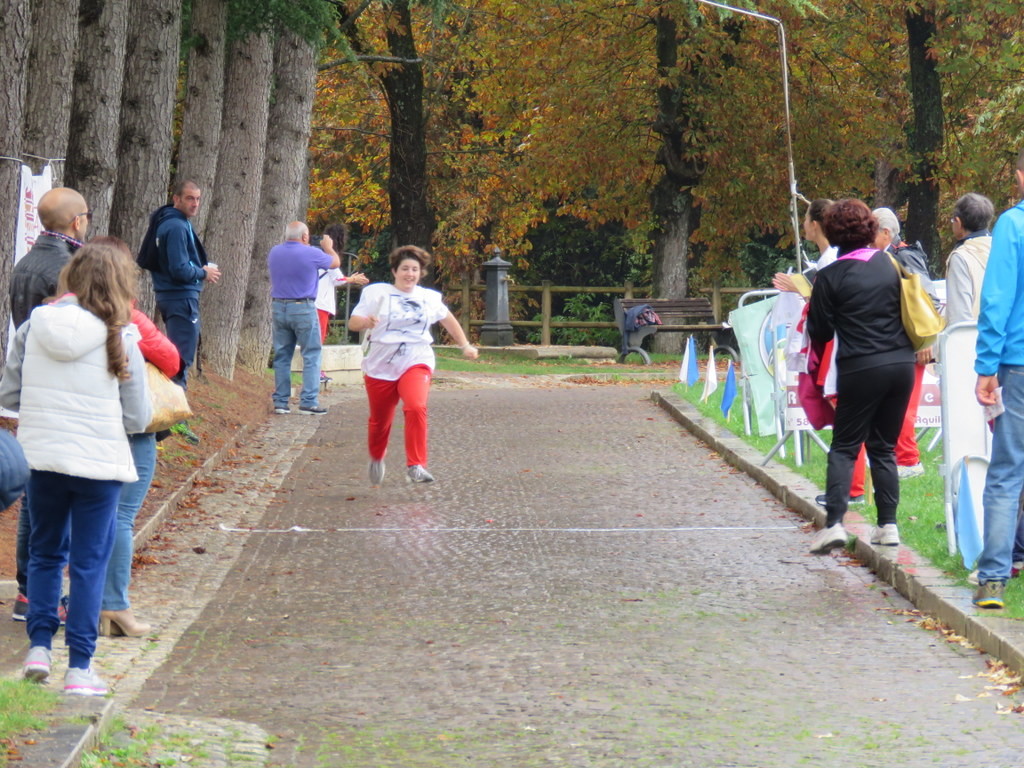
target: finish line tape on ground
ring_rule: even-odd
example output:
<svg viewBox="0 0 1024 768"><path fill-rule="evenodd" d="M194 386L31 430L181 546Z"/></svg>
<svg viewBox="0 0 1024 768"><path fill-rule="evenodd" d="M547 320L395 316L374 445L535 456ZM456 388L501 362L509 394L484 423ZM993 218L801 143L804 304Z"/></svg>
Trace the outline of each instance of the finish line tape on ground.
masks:
<svg viewBox="0 0 1024 768"><path fill-rule="evenodd" d="M725 531L785 531L801 529L801 526L720 527L634 527L612 528L556 528L550 527L508 528L496 526L474 527L395 527L311 529L296 525L286 529L263 529L230 527L220 523L220 530L227 532L256 533L323 533L346 532L381 533L407 532L426 533L470 532L493 532L508 533L531 532L598 533L636 532L640 533L659 532L702 532Z"/></svg>

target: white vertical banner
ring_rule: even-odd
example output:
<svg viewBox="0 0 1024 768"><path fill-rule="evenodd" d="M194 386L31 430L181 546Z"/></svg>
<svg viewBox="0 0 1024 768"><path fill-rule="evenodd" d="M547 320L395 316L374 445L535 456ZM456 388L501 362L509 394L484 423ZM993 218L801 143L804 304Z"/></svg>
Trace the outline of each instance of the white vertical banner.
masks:
<svg viewBox="0 0 1024 768"><path fill-rule="evenodd" d="M38 177L33 175L29 166L22 164L20 189L18 201L18 213L14 254L15 263L26 254L43 228L37 212L38 202L43 195L52 188L52 168L48 163Z"/></svg>

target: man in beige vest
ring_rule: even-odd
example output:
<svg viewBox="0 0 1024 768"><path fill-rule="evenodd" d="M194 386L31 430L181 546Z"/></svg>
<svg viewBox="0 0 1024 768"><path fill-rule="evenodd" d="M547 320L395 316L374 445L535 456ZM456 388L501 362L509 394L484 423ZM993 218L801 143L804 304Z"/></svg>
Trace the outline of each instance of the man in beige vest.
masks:
<svg viewBox="0 0 1024 768"><path fill-rule="evenodd" d="M977 320L980 307L981 288L992 242L989 227L994 215L994 204L985 196L975 193L968 193L958 199L954 207L951 222L952 233L957 242L947 261L946 274L946 300L945 315L947 326L960 322Z"/></svg>

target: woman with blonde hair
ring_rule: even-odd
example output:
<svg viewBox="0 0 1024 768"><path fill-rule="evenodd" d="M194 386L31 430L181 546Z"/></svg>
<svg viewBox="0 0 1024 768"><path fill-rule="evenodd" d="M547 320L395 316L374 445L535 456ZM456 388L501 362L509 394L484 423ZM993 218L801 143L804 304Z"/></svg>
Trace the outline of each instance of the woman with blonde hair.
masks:
<svg viewBox="0 0 1024 768"><path fill-rule="evenodd" d="M151 417L143 363L130 317L137 282L135 265L110 245L86 245L77 251L60 274L56 301L36 308L16 334L0 387L0 405L19 412L18 437L30 466L29 500L28 633L31 646L23 666L24 678L41 683L50 675L52 638L60 624L57 612L64 566L69 565L71 586L66 625L66 643L70 653L63 691L70 694L105 695L108 687L92 669L106 566L112 549L118 498L122 484L138 479L126 433L144 431Z"/></svg>

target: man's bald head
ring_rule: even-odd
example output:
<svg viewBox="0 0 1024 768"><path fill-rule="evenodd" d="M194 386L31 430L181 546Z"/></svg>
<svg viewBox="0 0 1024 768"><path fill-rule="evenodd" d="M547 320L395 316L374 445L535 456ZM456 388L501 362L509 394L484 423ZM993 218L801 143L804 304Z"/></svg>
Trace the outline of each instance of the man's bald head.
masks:
<svg viewBox="0 0 1024 768"><path fill-rule="evenodd" d="M37 208L42 224L46 230L63 233L80 240L84 238L88 226L89 212L87 204L83 196L76 190L65 187L59 187L50 190L44 194L40 200Z"/></svg>

